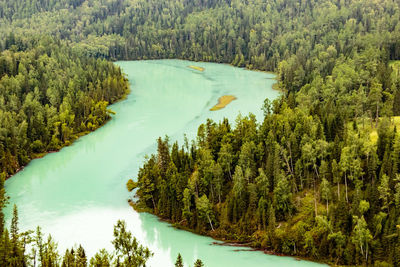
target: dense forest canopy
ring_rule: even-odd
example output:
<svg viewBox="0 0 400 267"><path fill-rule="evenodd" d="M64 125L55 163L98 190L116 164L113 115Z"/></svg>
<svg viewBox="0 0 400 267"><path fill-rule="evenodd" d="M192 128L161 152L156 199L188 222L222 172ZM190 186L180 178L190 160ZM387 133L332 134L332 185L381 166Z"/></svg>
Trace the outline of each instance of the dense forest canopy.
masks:
<svg viewBox="0 0 400 267"><path fill-rule="evenodd" d="M72 141L80 132L95 129L108 118L107 104L119 99L126 91L126 82L119 70L104 60L176 58L227 63L252 69L276 71L282 97L272 103L266 99L264 107L265 119L257 123L253 116L239 117L233 127L228 121L216 122L208 121L199 127L197 140L190 145L169 144L168 139L159 139L157 153L148 157L138 176L137 182L129 181L129 189L138 188L136 192L140 199L136 205L169 220L199 232L230 240L249 242L252 246L293 255L299 255L338 264L362 264L382 266L400 266L400 136L398 132L400 109L400 2L391 0L273 0L269 1L249 0L99 0L52 1L48 0L0 0L0 99L0 162L4 178L26 163L34 154L57 148ZM85 108L90 101L91 109Z"/></svg>
<svg viewBox="0 0 400 267"><path fill-rule="evenodd" d="M318 66L318 62L308 61L310 56L319 55L319 60L324 61L339 54L350 56L355 52L371 47L378 49L385 49L388 59L397 59L400 55L399 42L399 27L400 15L398 2L390 0L367 1L363 0L354 1L310 0L297 1L291 0L260 1L226 0L195 1L179 0L156 1L138 0L125 0L25 1L21 0L9 2L4 0L0 2L1 35L15 34L34 35L39 32L53 35L69 41L77 47L84 48L83 53L114 59L181 58L196 60L224 62L261 69L276 70L281 61L298 57L307 78ZM335 51L326 51L331 46ZM3 47L8 46L3 42Z"/></svg>
<svg viewBox="0 0 400 267"><path fill-rule="evenodd" d="M361 124L337 125L333 129L335 136L334 140L329 141L319 117L309 115L305 109L288 107L285 101L276 101L273 113L268 114L262 124L257 124L253 116L238 117L233 128L226 119L218 124L210 120L199 127L197 139L190 147L187 143L180 148L177 143L169 144L168 139L158 139L158 152L149 157L139 172L137 182L129 181L128 186L131 190L137 188L136 195L140 198L135 206L153 213L163 218L187 228L225 240L240 241L255 247L286 254L303 256L336 264L357 265L374 263L378 266L398 266L400 259L400 177L399 173L400 155L400 134L390 127L389 119L383 119L378 129L379 135L376 143L371 142L369 129L362 128Z"/></svg>
<svg viewBox="0 0 400 267"><path fill-rule="evenodd" d="M128 87L126 79L122 74L120 69L104 59L97 59L80 56L62 42L56 41L49 37L27 43L19 42L18 38L5 40L11 45L11 49L0 52L0 163L1 175L7 177L13 174L21 167L25 165L33 158L47 151L58 150L63 146L69 144L81 134L95 129L104 124L110 117L107 105L116 101L126 94ZM25 49L19 52L16 47L16 43L23 45Z"/></svg>

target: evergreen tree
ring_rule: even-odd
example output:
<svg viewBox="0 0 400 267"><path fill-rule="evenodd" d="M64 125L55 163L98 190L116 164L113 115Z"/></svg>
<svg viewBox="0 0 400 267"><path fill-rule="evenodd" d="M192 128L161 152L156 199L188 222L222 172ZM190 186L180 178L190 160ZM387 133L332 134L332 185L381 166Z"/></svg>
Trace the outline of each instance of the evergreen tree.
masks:
<svg viewBox="0 0 400 267"><path fill-rule="evenodd" d="M194 264L194 267L203 267L204 266L203 262L199 259L197 259Z"/></svg>
<svg viewBox="0 0 400 267"><path fill-rule="evenodd" d="M175 267L183 267L183 261L180 253L179 253L176 260L175 265Z"/></svg>

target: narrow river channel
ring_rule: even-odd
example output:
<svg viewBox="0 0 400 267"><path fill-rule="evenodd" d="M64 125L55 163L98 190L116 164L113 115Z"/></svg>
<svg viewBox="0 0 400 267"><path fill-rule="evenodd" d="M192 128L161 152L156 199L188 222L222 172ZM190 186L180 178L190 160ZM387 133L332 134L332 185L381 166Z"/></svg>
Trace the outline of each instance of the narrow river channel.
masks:
<svg viewBox="0 0 400 267"><path fill-rule="evenodd" d="M50 233L57 240L60 253L75 244L82 244L90 257L101 248L111 249L113 226L118 219L124 219L135 237L155 253L149 262L150 266L172 266L178 253L182 254L185 264L192 265L196 258L201 258L207 267L218 266L317 266L318 264L287 257L270 256L261 252L247 251L235 251L241 248L212 245L213 239L178 230L148 214L139 214L128 205L127 200L130 196L125 186L127 180L136 176L146 154L155 152L156 137L168 135L172 140L179 140L181 144L185 133L190 140L197 134L197 127L208 118L218 121L226 117L233 123L239 112L245 116L251 111L260 121L263 117L261 108L265 98L274 99L280 94L272 89L274 75L235 68L227 65L207 63L196 63L178 60L116 62L129 77L132 92L127 99L109 107L117 113L106 125L94 132L79 139L71 146L31 162L25 169L6 181L6 190L10 198L10 204L6 209L6 220L10 222L13 203L17 204L20 216L20 226L22 230L33 229L40 225L45 233ZM225 108L218 111L208 111L224 95L233 95L237 98ZM188 68L189 64L203 67L204 71Z"/></svg>

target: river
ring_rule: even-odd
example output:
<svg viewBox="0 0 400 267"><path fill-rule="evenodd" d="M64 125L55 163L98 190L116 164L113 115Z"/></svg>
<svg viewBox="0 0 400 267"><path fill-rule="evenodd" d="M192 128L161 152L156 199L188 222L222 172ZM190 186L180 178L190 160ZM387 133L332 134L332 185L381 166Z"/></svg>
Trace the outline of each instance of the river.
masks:
<svg viewBox="0 0 400 267"><path fill-rule="evenodd" d="M239 113L246 115L251 111L259 121L263 117L261 107L265 98L274 99L280 94L272 89L274 75L270 74L245 70L221 64L205 63L196 63L179 60L157 60L153 61L139 61L117 62L129 79L132 91L127 99L109 107L116 113L107 124L94 132L80 138L70 146L63 148L59 153L51 153L40 159L33 160L27 167L6 181L6 191L10 197L10 205L5 209L7 223L11 222L12 204L17 204L19 210L20 230L35 229L39 224L45 233L50 233L57 240L60 254L64 254L65 249L81 243L90 257L101 248L112 249L113 225L120 219L124 219L129 229L138 240L153 251L154 255L148 262L150 266L172 266L178 253L182 254L185 264L192 264L198 258L202 259L207 267L220 266L317 266L318 264L287 257L270 256L258 251L234 251L239 248L212 245L213 239L173 228L150 214L136 212L128 205L127 200L131 195L126 189L125 185L127 180L136 176L146 154L150 154L156 151L156 139L167 134L173 140L178 140L182 143L185 132L190 140L196 135L198 126L209 118L219 122L225 116L233 123ZM224 109L217 111L208 110L217 103L218 98L224 95L233 95L238 97ZM204 72L187 67L193 65L203 67Z"/></svg>

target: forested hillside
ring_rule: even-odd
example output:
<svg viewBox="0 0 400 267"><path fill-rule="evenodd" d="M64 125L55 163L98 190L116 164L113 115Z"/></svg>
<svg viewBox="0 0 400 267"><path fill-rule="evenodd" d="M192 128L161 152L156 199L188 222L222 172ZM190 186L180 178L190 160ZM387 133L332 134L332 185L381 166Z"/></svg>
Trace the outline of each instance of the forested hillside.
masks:
<svg viewBox="0 0 400 267"><path fill-rule="evenodd" d="M347 57L358 51L371 47L386 50L386 56L390 59L395 59L400 56L399 42L399 2L390 0L367 1L311 0L296 1L290 0L259 1L225 0L190 1L184 0L171 0L161 1L133 0L25 1L11 1L2 0L0 4L0 35L17 34L34 35L39 32L53 35L70 41L77 47L85 48L82 53L114 59L178 58L231 63L240 66L246 65L259 69L276 70L281 60L287 60L293 70L297 70L296 77L299 83L310 80L313 71L320 68L319 63L327 63L338 54ZM324 72L329 72L332 66L328 64ZM315 56L319 60L309 60ZM326 51L331 44L331 49Z"/></svg>
<svg viewBox="0 0 400 267"><path fill-rule="evenodd" d="M338 264L354 265L376 263L378 267L385 263L397 266L400 260L400 177L398 169L400 162L400 134L390 127L388 119L384 119L379 128L379 138L377 144L371 142L370 133L357 126L337 124L333 131L336 137L330 141L319 118L308 114L301 108L291 108L283 101L276 101L273 114L268 114L262 124L257 124L253 116L237 119L235 128L226 121L217 124L211 121L199 127L197 142L189 146L170 145L167 140L158 139L158 153L150 157L139 171L137 184L131 180L127 185L131 189L138 187L136 194L140 200L135 206L148 210L163 218L187 228L225 240L244 242L252 246L284 254L297 255Z"/></svg>
<svg viewBox="0 0 400 267"><path fill-rule="evenodd" d="M11 49L0 52L0 174L7 177L13 174L33 158L39 156L44 152L57 150L70 143L83 133L94 130L105 123L110 117L107 105L114 102L122 97L127 93L128 87L127 81L122 74L120 69L104 59L97 59L80 56L62 42L54 40L50 37L39 40L32 40L26 43L18 38L4 39Z"/></svg>

